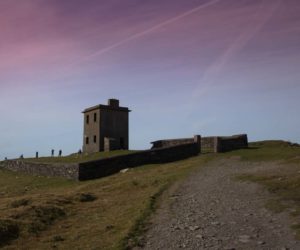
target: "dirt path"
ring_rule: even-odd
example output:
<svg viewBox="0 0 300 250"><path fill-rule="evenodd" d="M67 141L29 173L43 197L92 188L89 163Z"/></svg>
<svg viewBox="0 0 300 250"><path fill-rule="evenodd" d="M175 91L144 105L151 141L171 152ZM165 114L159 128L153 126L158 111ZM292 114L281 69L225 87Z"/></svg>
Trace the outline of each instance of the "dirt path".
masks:
<svg viewBox="0 0 300 250"><path fill-rule="evenodd" d="M145 243L143 249L220 249L283 249L300 249L300 242L295 240L294 233L290 228L292 222L290 217L286 213L274 214L264 208L265 201L271 197L260 185L236 181L232 177L238 174L254 172L262 168L274 168L272 164L243 163L235 159L210 162L207 166L199 168L195 173L188 178L169 194L165 194L165 200L151 220L152 225L145 237Z"/></svg>

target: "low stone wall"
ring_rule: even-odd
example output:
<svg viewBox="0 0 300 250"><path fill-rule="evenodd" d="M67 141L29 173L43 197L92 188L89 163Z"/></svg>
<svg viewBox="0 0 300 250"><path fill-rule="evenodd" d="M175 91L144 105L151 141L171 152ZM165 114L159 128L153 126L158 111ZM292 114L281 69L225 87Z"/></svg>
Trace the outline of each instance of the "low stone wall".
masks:
<svg viewBox="0 0 300 250"><path fill-rule="evenodd" d="M194 142L194 139L192 138L183 138L179 139L173 139L159 140L154 142L150 142L153 144L152 149L162 148L175 146L180 145L192 143Z"/></svg>
<svg viewBox="0 0 300 250"><path fill-rule="evenodd" d="M224 136L220 136L202 137L201 140L201 152L212 152L216 153L221 152L225 152L238 149L247 148L248 146L248 142L247 135L245 134L240 134L242 135ZM153 146L152 149L166 148L167 147L178 145L182 145L186 144L191 143L196 140L193 138L184 138L180 139L160 140L153 142L152 141Z"/></svg>
<svg viewBox="0 0 300 250"><path fill-rule="evenodd" d="M118 172L123 169L137 167L142 165L164 163L171 162L188 158L194 156L198 155L200 152L200 148L198 143L191 143L187 144L181 145L159 149L147 150L127 155L117 156L103 159L91 162L79 163L79 180L86 180L98 178L108 176Z"/></svg>
<svg viewBox="0 0 300 250"><path fill-rule="evenodd" d="M202 137L201 142L201 147L203 151L210 152L217 152L216 149L215 144L216 146L217 137Z"/></svg>
<svg viewBox="0 0 300 250"><path fill-rule="evenodd" d="M239 149L248 148L248 138L246 134L241 134L243 135L236 135L228 137L220 137L220 140L217 142L219 143L218 148L218 152L225 152Z"/></svg>
<svg viewBox="0 0 300 250"><path fill-rule="evenodd" d="M21 172L33 175L42 176L61 177L69 179L78 180L78 172L79 174L78 168L79 170L78 164L52 164L32 163L19 160L8 160L0 163L0 167L4 168L5 169L13 171Z"/></svg>
<svg viewBox="0 0 300 250"><path fill-rule="evenodd" d="M108 176L117 173L123 169L137 167L142 165L164 163L185 159L200 154L200 146L199 141L187 144L181 145L159 149L147 150L126 155L122 155L93 161L76 164L49 164L33 163L17 160L12 160L1 162L0 167L8 170L21 172L29 174L42 176L61 177L76 180L88 180ZM200 136L197 140L200 141Z"/></svg>

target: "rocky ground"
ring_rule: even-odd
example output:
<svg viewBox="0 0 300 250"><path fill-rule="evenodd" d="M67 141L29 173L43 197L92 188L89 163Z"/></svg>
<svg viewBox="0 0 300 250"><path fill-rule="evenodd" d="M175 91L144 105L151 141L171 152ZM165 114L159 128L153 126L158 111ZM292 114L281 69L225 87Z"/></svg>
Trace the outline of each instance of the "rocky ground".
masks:
<svg viewBox="0 0 300 250"><path fill-rule="evenodd" d="M245 163L233 158L229 160L220 160L209 163L206 167L201 167L182 183L164 195L162 204L151 220L151 225L144 238L143 246L136 249L225 249L292 249L300 249L300 242L295 239L295 234L290 228L292 218L285 213L275 214L264 208L264 204L271 196L259 185L252 183L238 181L233 177L239 174L255 172L262 168L269 168L271 172L275 165L270 163Z"/></svg>

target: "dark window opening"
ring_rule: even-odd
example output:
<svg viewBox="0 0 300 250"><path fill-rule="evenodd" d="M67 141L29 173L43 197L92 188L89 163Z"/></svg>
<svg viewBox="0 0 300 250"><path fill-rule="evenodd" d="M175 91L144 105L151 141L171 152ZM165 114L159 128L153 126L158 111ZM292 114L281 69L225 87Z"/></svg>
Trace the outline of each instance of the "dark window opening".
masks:
<svg viewBox="0 0 300 250"><path fill-rule="evenodd" d="M95 134L94 139L94 143L98 142L97 141L97 138Z"/></svg>
<svg viewBox="0 0 300 250"><path fill-rule="evenodd" d="M89 124L89 115L87 115L86 118L86 124Z"/></svg>
<svg viewBox="0 0 300 250"><path fill-rule="evenodd" d="M89 137L86 137L86 143L88 146L89 142Z"/></svg>
<svg viewBox="0 0 300 250"><path fill-rule="evenodd" d="M94 113L94 122L98 121L97 120L97 113Z"/></svg>
<svg viewBox="0 0 300 250"><path fill-rule="evenodd" d="M122 136L120 139L120 149L124 149L124 139Z"/></svg>

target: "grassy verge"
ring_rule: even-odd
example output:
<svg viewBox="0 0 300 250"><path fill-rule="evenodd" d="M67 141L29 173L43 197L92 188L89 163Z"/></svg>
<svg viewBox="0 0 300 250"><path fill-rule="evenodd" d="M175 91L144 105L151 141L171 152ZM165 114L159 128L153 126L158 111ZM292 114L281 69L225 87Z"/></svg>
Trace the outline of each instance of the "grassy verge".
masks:
<svg viewBox="0 0 300 250"><path fill-rule="evenodd" d="M298 144L294 144L289 142L281 141L262 141L258 142L250 143L248 149L245 149L229 152L224 155L229 156L240 156L241 160L246 161L253 161L257 162L264 161L285 161L285 163L300 163L300 147Z"/></svg>
<svg viewBox="0 0 300 250"><path fill-rule="evenodd" d="M266 207L274 212L281 212L285 210L290 212L291 216L295 217L295 223L292 227L297 231L297 237L300 238L300 159L300 147L296 144L292 144L288 142L278 141L266 141L264 142L258 142L251 145L252 149L246 150L241 150L229 153L229 155L237 155L241 157L241 160L252 161L279 161L278 167L272 170L263 170L257 173L238 176L237 178L242 181L249 181L258 183L264 185L269 192L273 194L275 198L266 202Z"/></svg>
<svg viewBox="0 0 300 250"><path fill-rule="evenodd" d="M0 238L1 234L6 236L6 241L4 249L47 249L51 248L70 249L125 249L139 243L139 236L143 231L148 217L154 211L157 198L166 187L185 176L195 168L204 163L212 157L208 155L168 164L156 165L149 165L134 169L105 178L84 182L76 182L55 178L36 177L0 170ZM12 238L11 230L16 230L16 236Z"/></svg>
<svg viewBox="0 0 300 250"><path fill-rule="evenodd" d="M160 188L153 196L151 196L145 209L141 215L136 221L132 228L130 230L126 237L124 237L120 244L119 248L121 249L125 249L126 250L131 249L136 246L143 246L143 240L142 235L146 232L147 228L147 224L148 220L152 214L156 209L157 204L157 200L167 188L168 186L169 185L165 185Z"/></svg>

